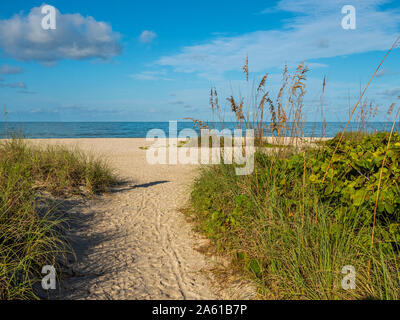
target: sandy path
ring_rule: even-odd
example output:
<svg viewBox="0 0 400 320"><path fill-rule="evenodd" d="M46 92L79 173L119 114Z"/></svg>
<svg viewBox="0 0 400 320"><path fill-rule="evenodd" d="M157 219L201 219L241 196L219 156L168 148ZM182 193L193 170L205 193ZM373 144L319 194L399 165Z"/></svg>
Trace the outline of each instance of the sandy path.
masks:
<svg viewBox="0 0 400 320"><path fill-rule="evenodd" d="M76 145L82 149L100 154L108 159L112 167L116 168L117 174L129 182L111 193L85 203L78 201L66 205L70 216L76 218L71 225L70 237L78 260L69 262L70 276L63 283L61 297L68 299L211 299L228 298L214 290L210 280L201 270L207 267L206 257L194 249L207 242L195 234L178 209L184 205L188 198L190 185L195 173L195 165L149 165L145 159L146 151L139 148L149 144L143 139L63 139L59 140L36 140L36 142L57 143Z"/></svg>

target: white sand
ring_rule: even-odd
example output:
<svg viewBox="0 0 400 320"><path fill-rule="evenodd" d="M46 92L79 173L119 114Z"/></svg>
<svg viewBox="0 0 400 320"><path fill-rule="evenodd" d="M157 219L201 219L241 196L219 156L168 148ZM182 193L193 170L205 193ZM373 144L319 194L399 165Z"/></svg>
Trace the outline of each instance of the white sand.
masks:
<svg viewBox="0 0 400 320"><path fill-rule="evenodd" d="M237 284L221 291L211 277L209 270L211 265L210 259L194 249L208 243L207 239L202 238L192 230L193 226L188 223L179 209L186 205L190 191L190 185L196 173L196 165L149 165L146 160L146 151L139 148L152 144L142 139L50 139L48 140L30 140L36 143L51 143L75 145L84 150L93 152L107 159L120 177L128 180L127 184L117 188L115 192L107 194L83 204L78 202L70 205L69 214L78 218L71 225L71 232L72 245L77 254L77 261L70 261L70 276L63 281L62 298L71 299L205 299L250 298L253 294L248 290L243 290L242 284Z"/></svg>

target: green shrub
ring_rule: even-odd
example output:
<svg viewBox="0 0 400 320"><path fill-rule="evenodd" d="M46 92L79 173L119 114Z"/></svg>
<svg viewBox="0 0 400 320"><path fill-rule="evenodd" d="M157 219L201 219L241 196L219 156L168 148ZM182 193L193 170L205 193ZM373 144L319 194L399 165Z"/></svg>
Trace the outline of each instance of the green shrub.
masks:
<svg viewBox="0 0 400 320"><path fill-rule="evenodd" d="M285 156L269 155L257 152L255 156L255 170L251 176L236 176L233 165L222 165L203 169L193 188L191 199L191 212L196 218L198 228L212 240L220 251L231 256L233 265L237 265L243 274L258 283L259 291L265 298L304 299L399 299L400 275L398 270L399 258L397 244L400 229L398 221L399 209L398 205L399 157L398 149L399 134L393 136L383 181L378 224L376 228L376 246L370 249L372 224L371 220L377 186L377 177L389 134L366 135L359 143L354 139L345 139L333 161L332 168L325 183L321 181L337 140L332 140L304 152ZM356 268L356 290L345 290L341 288L342 268L350 264ZM371 258L371 269L369 275L367 267ZM360 191L363 195L361 202L358 198Z"/></svg>
<svg viewBox="0 0 400 320"><path fill-rule="evenodd" d="M367 135L359 141L351 139L346 139L342 142L333 159L325 183L321 182L326 171L338 138L328 141L325 148L308 152L306 157L310 167L310 173L307 177L309 183L315 187L321 200L326 201L332 201L339 204L336 214L343 215L343 207L355 214L362 207L364 217L368 222L372 221L378 186L379 176L385 154L389 136L388 132L372 135ZM399 133L394 133L391 142L383 172L381 193L377 209L377 216L381 223L387 224L400 222L400 137ZM288 166L297 172L302 171L304 159L302 155L296 155L288 160Z"/></svg>

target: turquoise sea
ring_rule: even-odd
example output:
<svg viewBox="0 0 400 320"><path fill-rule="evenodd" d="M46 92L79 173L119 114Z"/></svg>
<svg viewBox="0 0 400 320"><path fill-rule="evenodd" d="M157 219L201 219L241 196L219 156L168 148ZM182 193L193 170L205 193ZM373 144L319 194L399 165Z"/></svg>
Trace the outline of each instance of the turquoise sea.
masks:
<svg viewBox="0 0 400 320"><path fill-rule="evenodd" d="M169 122L6 122L8 123L0 122L0 138L15 136L34 139L39 138L144 138L149 130L154 129L160 129L165 131L167 138L169 135ZM319 137L323 135L322 124L318 122L306 122L303 127L304 136L308 136ZM390 131L392 124L387 122L371 122L364 124L364 129L371 132L378 131ZM325 137L332 137L344 128L345 123L339 122L328 122L325 131ZM181 129L189 128L194 129L199 133L199 129L194 127L192 122L178 122L178 134ZM349 123L347 131L354 131L360 128L361 123ZM224 128L235 129L235 123L223 123ZM217 130L221 128L221 123L212 123ZM271 132L266 131L265 134L270 136ZM399 123L395 128L400 131Z"/></svg>

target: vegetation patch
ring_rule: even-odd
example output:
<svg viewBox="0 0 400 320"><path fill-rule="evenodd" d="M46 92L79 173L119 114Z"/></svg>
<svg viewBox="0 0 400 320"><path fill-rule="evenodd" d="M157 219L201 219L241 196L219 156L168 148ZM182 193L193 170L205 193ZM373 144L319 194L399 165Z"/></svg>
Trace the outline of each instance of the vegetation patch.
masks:
<svg viewBox="0 0 400 320"><path fill-rule="evenodd" d="M285 66L282 86L275 98L270 97L266 84L269 75L264 75L257 88L243 96L227 98L237 128L254 129L256 149L253 174L238 177L235 173L236 164L203 167L193 186L188 213L194 218L198 230L210 238L219 252L231 258L231 268L256 282L261 298L277 299L400 299L399 247L400 235L400 134L394 130L400 110L398 110L390 133L366 133L363 129L366 123L376 116L377 110L363 98L367 85L351 112L344 131L333 139L325 141L306 142L303 132L303 100L306 90L306 76L309 69L301 63L292 76ZM225 110L214 87L211 91L210 106L216 118L224 120ZM342 284L350 266L355 272L355 289L350 289ZM324 77L321 96L321 123L321 137L324 137L326 125L324 115L323 98L326 82ZM357 132L346 132L347 127L358 107L356 120L361 126ZM251 88L247 57L243 69L246 78L247 88ZM189 117L199 128L209 128L209 124ZM271 145L265 145L265 133L270 132ZM276 147L284 140L290 147ZM389 118L393 110L393 103L386 113ZM275 152L264 152L269 147Z"/></svg>
<svg viewBox="0 0 400 320"><path fill-rule="evenodd" d="M46 193L59 197L65 197L75 194L90 194L105 191L116 181L107 164L93 156L89 156L78 150L72 150L59 146L48 146L42 147L30 145L19 139L12 139L0 142L0 299L28 299L37 298L32 287L42 279L41 269L45 265L56 265L57 257L66 253L67 245L60 229L65 218L57 214L56 208L48 206L42 195Z"/></svg>
<svg viewBox="0 0 400 320"><path fill-rule="evenodd" d="M326 142L326 148L314 148L302 153L289 156L285 158L256 153L256 171L250 176L235 176L234 165L225 165L203 168L191 195L192 213L196 218L198 229L211 239L220 251L231 256L233 264L241 267L242 272L255 281L264 297L292 299L336 299L399 298L400 275L398 271L399 257L398 253L399 227L400 172L398 166L400 158L399 135L395 134L390 146L389 159L384 169L384 180L378 212L379 222L376 228L376 246L370 249L373 210L377 189L377 174L382 163L382 153L389 134L382 133L365 137L361 144L347 140L341 145L333 162L331 173L325 183L320 183L323 172L332 154L336 139ZM355 266L358 289L345 291L341 286L342 268L347 265ZM369 275L367 268L369 258L372 266Z"/></svg>

